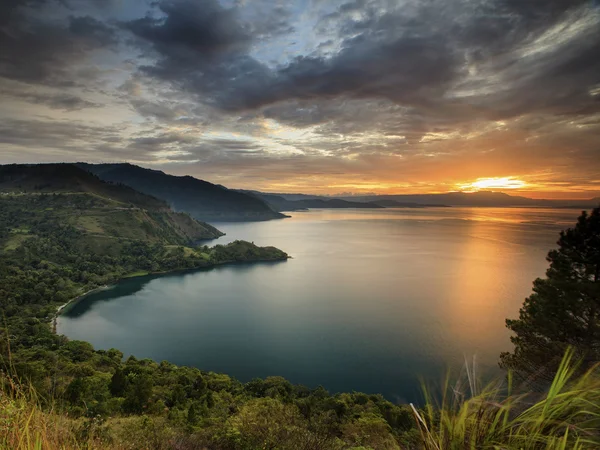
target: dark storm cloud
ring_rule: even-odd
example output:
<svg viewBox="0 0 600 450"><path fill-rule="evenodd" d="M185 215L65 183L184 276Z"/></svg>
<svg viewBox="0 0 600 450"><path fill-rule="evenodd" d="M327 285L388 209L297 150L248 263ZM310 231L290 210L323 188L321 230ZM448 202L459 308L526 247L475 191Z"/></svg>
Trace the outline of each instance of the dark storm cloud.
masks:
<svg viewBox="0 0 600 450"><path fill-rule="evenodd" d="M423 2L416 8L385 13L381 16L367 15L363 20L342 22L342 31L353 37L343 39L340 52L329 58L299 58L278 72L276 86L285 86L278 91L264 92L263 103L271 103L281 98L312 99L316 100L344 96L355 98L383 98L400 105L413 106L433 117L442 115L467 120L482 116L497 119L538 111L577 113L584 108L598 111L598 102L589 96L589 89L600 81L600 27L590 24L584 30L586 16L594 11L589 8L575 8L577 2L556 2L544 7L536 2L494 3Z"/></svg>
<svg viewBox="0 0 600 450"><path fill-rule="evenodd" d="M329 59L301 57L295 60L278 74L280 88L277 96L272 98L266 93L264 103L270 103L280 96L284 98L315 99L348 96L356 98L386 98L400 104L428 103L429 99L444 92L446 84L454 79L460 65L456 60L451 49L444 44L442 36L412 37L379 42L360 36L345 42L345 47L336 57Z"/></svg>
<svg viewBox="0 0 600 450"><path fill-rule="evenodd" d="M41 0L19 1L10 0L0 8L0 13L4 21L0 30L0 77L28 83L67 87L77 85L89 80L77 80L72 70L74 65L86 59L95 50L111 47L116 41L114 30L106 24L90 16L68 16L61 19L47 20L46 15L63 9L68 12L64 2L54 2L50 0Z"/></svg>
<svg viewBox="0 0 600 450"><path fill-rule="evenodd" d="M216 105L226 109L241 109L252 105L252 91L262 92L268 89L270 73L266 66L249 56L247 52L252 40L249 30L242 26L237 19L235 10L222 7L217 0L210 0L201 3L189 1L164 1L157 4L164 17L158 18L147 17L129 22L123 25L140 39L139 43L145 50L149 45L157 58L154 64L140 67L142 71L146 74L171 83L175 87L201 95L203 102Z"/></svg>
<svg viewBox="0 0 600 450"><path fill-rule="evenodd" d="M71 17L68 29L75 38L86 41L99 47L111 46L117 42L115 30L104 23L90 16L84 16L82 17Z"/></svg>
<svg viewBox="0 0 600 450"><path fill-rule="evenodd" d="M10 23L15 20L17 15L21 12L20 10L24 8L38 7L42 5L49 0L3 0L0 4L0 25L5 25Z"/></svg>
<svg viewBox="0 0 600 450"><path fill-rule="evenodd" d="M531 1L513 0L500 0L498 3L498 9L502 12L515 13L519 19L529 26L543 26L549 21L556 20L566 11L575 7L589 3L594 3L587 0L535 0Z"/></svg>
<svg viewBox="0 0 600 450"><path fill-rule="evenodd" d="M410 2L396 9L382 9L379 2L360 1L347 3L321 21L320 28L337 28L340 50L331 55L297 56L282 67L270 68L250 55L246 44L251 39L233 11L217 6L211 1L206 9L198 10L188 2L160 3L164 19L142 19L127 25L137 36L150 43L158 55L157 63L143 68L145 72L198 96L199 100L228 111L251 110L292 100L311 102L316 105L339 98L388 100L398 105L416 108L418 114L447 119L449 124L481 117L497 120L536 111L575 114L599 110L599 103L589 95L589 89L600 82L600 27L585 23L586 15L593 13L592 4L582 1L525 2L509 0L482 2L440 1ZM305 111L297 110L297 124L323 121L318 105L313 118ZM267 113L276 120L278 108L274 106ZM285 121L294 111L287 110L281 117Z"/></svg>
<svg viewBox="0 0 600 450"><path fill-rule="evenodd" d="M182 63L190 64L189 58L207 58L215 54L244 48L248 43L250 37L236 19L234 11L222 7L217 0L206 0L201 2L183 1L163 1L158 3L158 8L165 17L155 18L149 16L126 23L125 27L138 36L149 42L159 54Z"/></svg>
<svg viewBox="0 0 600 450"><path fill-rule="evenodd" d="M132 32L150 43L159 56L155 65L143 68L146 72L208 98L210 102L226 110L253 109L264 105L291 98L325 99L345 95L360 97L386 97L398 101L425 101L424 91L435 90L442 93L445 84L453 79L461 61L445 43L444 37L433 32L423 36L400 35L388 32L387 27L399 25L386 18L367 24L355 24L355 28L370 28L368 32L346 39L339 54L330 59L306 56L296 58L280 70L275 72L243 51L250 38L236 20L234 13L219 6L197 7L188 2L160 3L160 9L167 17L161 20L146 18L131 22L127 26Z"/></svg>

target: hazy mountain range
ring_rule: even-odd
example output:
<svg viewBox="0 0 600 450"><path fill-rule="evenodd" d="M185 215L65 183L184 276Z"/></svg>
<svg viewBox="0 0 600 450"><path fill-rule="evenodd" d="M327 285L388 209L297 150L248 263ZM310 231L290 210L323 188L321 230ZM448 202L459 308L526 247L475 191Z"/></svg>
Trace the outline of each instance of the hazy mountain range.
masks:
<svg viewBox="0 0 600 450"><path fill-rule="evenodd" d="M350 196L333 197L298 194L272 193L255 193L265 200L278 197L289 202L289 205L293 205L297 202L303 202L319 200L330 201L334 199L342 200L354 204L373 204L385 207L430 207L453 206L500 207L544 207L565 208L569 207L578 208L588 208L598 206L600 202L600 198L596 198L580 200L564 200L534 199L526 197L510 195L505 193L487 191L471 192L454 192L435 194L408 194L386 195Z"/></svg>
<svg viewBox="0 0 600 450"><path fill-rule="evenodd" d="M600 205L600 198L585 200L558 200L536 199L496 192L483 191L474 193L456 192L437 194L346 196L338 197L323 196L295 193L268 193L256 191L231 189L189 176L176 176L126 163L118 164L95 164L79 163L73 164L8 165L0 167L0 190L22 190L42 192L89 192L107 198L114 198L121 202L134 204L144 209L184 212L201 222L258 221L275 219L287 217L281 212L310 209L349 208L371 209L392 208L417 208L455 206L502 207L555 207L591 208Z"/></svg>
<svg viewBox="0 0 600 450"><path fill-rule="evenodd" d="M447 206L442 204L431 204L400 201L384 198L380 198L376 197L370 200L359 198L342 198L319 196L300 194L276 194L264 193L256 191L243 191L251 194L265 201L274 209L278 211L294 211L315 208L337 209L350 208L370 209L387 208L419 208L435 206Z"/></svg>

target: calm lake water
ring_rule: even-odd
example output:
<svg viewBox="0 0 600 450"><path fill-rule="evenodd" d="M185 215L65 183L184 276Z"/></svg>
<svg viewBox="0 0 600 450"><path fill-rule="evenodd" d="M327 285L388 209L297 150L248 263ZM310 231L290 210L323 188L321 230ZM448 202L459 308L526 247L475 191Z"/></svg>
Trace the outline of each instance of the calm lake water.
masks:
<svg viewBox="0 0 600 450"><path fill-rule="evenodd" d="M243 381L275 374L312 387L322 385L331 391L360 391L383 394L394 402L418 401L420 377L431 383L439 382L448 368L458 368L475 354L481 372L494 373L500 351L511 349L504 318L515 317L535 278L544 275L547 265L545 254L555 246L559 230L574 224L579 211L569 210L490 208L433 208L427 209L343 210L315 210L293 213L290 219L256 223L215 224L228 235L213 242L224 243L238 238L279 247L294 257L281 263L230 266L190 273L127 280L112 288L86 297L58 319L58 331L74 339L90 341L96 348L118 348L128 355L195 366L207 371L224 372Z"/></svg>

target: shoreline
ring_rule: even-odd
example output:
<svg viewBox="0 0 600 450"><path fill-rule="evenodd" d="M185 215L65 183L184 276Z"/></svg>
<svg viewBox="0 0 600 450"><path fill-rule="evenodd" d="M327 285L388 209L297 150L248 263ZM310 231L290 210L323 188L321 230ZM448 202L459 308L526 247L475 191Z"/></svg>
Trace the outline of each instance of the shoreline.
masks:
<svg viewBox="0 0 600 450"><path fill-rule="evenodd" d="M52 318L52 330L54 334L56 334L57 320L59 316L66 307L79 300L91 294L105 290L109 289L115 284L111 283L110 285L102 285L87 291L69 300L65 303L58 307Z"/></svg>
<svg viewBox="0 0 600 450"><path fill-rule="evenodd" d="M70 305L86 297L95 293L110 289L119 283L126 280L150 276L156 276L196 271L201 270L209 270L220 266L227 265L263 263L283 262L293 258L289 255L285 258L281 259L267 260L268 259L249 261L226 261L212 264L207 266L191 268L183 268L164 271L149 272L132 275L125 275L108 284L96 287L81 294L69 300L58 307L51 320L53 333L57 335L57 321L62 312Z"/></svg>

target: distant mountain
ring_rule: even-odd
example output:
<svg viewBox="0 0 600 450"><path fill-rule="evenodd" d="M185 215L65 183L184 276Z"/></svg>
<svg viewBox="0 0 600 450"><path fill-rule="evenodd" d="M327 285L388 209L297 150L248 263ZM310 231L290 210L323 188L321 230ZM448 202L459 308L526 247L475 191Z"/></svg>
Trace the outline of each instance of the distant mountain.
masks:
<svg viewBox="0 0 600 450"><path fill-rule="evenodd" d="M93 174L73 164L40 164L38 165L0 165L0 200L6 207L20 203L29 205L32 214L40 214L45 220L72 226L86 235L84 241L97 249L112 245L110 239L140 240L165 244L186 244L196 241L216 238L224 234L209 224L195 220L186 214L173 212L165 201L136 191L129 186L106 183Z"/></svg>
<svg viewBox="0 0 600 450"><path fill-rule="evenodd" d="M513 196L505 193L485 191L471 193L459 192L454 192L438 194L387 195L354 196L341 198L349 201L368 202L375 202L381 204L382 201L408 202L413 204L428 205L469 206L496 207L536 206L541 207L580 207L585 208L598 206L600 199L580 200L557 200L535 199L519 196Z"/></svg>
<svg viewBox="0 0 600 450"><path fill-rule="evenodd" d="M267 193L256 191L244 191L264 200L280 211L290 211L307 208L362 208L367 207L404 208L439 207L458 206L495 207L539 207L562 208L590 208L600 205L600 197L587 200L558 200L536 199L520 196L515 196L504 193L488 191L470 192L453 192L437 194L378 195L329 197L306 194ZM347 203L336 203L339 199Z"/></svg>
<svg viewBox="0 0 600 450"><path fill-rule="evenodd" d="M304 208L368 208L373 209L384 208L383 206L369 202L356 202L339 199L309 199L293 201L288 202L297 207Z"/></svg>
<svg viewBox="0 0 600 450"><path fill-rule="evenodd" d="M251 191L256 194L263 195L275 195L281 197L286 200L293 201L304 200L325 199L331 199L332 197L316 195L306 194L294 193L288 194L290 193L265 193L257 191Z"/></svg>
<svg viewBox="0 0 600 450"><path fill-rule="evenodd" d="M261 199L243 192L230 189L188 176L176 176L167 174L161 171L144 168L129 164L89 164L81 163L77 165L98 176L103 180L115 183L122 183L139 191L156 197L166 201L174 210L185 212L198 220L209 221L258 221L282 218L286 216L275 211L265 202Z"/></svg>
<svg viewBox="0 0 600 450"><path fill-rule="evenodd" d="M386 208L417 208L438 207L447 207L447 205L441 204L422 204L411 202L402 202L394 200L386 199L376 200L369 203L374 203L378 205L382 206Z"/></svg>
<svg viewBox="0 0 600 450"><path fill-rule="evenodd" d="M268 203L272 208L278 211L294 211L303 210L311 208L335 209L350 208L359 208L363 209L368 208L384 208L384 206L375 203L367 202L354 202L340 199L323 197L294 195L294 198L302 198L295 200L289 200L280 195L271 194L267 194L255 191L245 191L256 197L261 199Z"/></svg>

